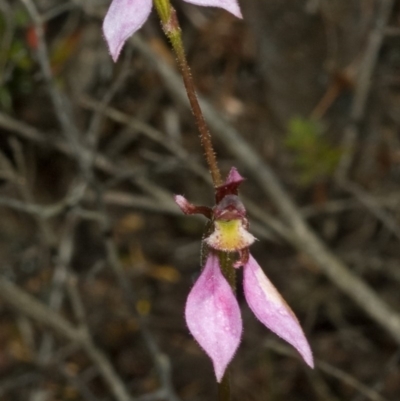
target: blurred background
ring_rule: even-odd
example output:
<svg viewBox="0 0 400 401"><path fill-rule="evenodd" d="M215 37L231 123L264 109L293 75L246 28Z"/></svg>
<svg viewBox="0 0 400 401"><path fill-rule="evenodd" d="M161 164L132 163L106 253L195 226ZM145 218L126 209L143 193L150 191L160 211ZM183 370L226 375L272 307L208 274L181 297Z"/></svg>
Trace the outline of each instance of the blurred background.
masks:
<svg viewBox="0 0 400 401"><path fill-rule="evenodd" d="M189 334L183 318L185 299L200 271L200 244L205 222L202 218L183 216L173 201L173 194L183 194L194 204L213 205L213 190L173 56L154 12L143 28L127 43L117 64L112 63L100 27L110 1L102 0L0 0L0 399L5 401L212 400L217 393L211 362ZM224 175L235 165L247 181L240 187L254 234L259 240L251 249L262 267L296 313L315 353L316 369L311 371L293 350L258 323L243 300L239 272L238 293L244 324L243 340L231 367L233 400L248 401L265 400L384 401L400 399L400 134L400 2L384 0L242 0L243 21L222 10L194 6L179 0L173 2L181 22L186 50Z"/></svg>

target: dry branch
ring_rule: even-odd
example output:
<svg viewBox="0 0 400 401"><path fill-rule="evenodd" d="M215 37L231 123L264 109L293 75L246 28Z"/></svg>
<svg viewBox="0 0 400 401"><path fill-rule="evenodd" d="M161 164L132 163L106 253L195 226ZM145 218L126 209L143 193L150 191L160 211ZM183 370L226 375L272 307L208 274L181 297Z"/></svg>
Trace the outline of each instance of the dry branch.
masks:
<svg viewBox="0 0 400 401"><path fill-rule="evenodd" d="M62 337L67 339L83 348L89 357L96 366L115 397L119 401L132 401L133 398L130 396L124 384L103 352L98 349L94 344L87 330L75 327L59 314L43 304L11 282L1 276L0 281L0 288L1 298L10 306L18 312L23 314L37 322L50 328L56 332Z"/></svg>

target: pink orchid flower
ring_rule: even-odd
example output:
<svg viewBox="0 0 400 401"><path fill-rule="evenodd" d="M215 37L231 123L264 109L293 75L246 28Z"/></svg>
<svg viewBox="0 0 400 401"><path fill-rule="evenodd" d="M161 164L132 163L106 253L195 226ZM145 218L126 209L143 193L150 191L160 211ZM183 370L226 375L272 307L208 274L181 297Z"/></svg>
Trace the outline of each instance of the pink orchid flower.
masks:
<svg viewBox="0 0 400 401"><path fill-rule="evenodd" d="M109 47L109 50L114 61L117 61L122 48L127 39L143 26L148 18L152 8L153 0L113 0L104 19L103 26L103 32ZM242 18L241 12L237 0L185 0L186 2L202 6L209 6L223 8L237 17Z"/></svg>
<svg viewBox="0 0 400 401"><path fill-rule="evenodd" d="M238 198L238 188L243 179L234 167L232 168L225 183L216 190L216 206L212 208L190 204L183 196L177 195L174 200L185 214L202 214L211 220L212 232L204 241L208 248L208 254L203 271L188 296L185 311L186 322L191 333L213 362L216 379L220 382L239 345L242 331L242 323L240 311L236 298L229 284L221 272L218 251L231 253L236 252L239 256L234 264L236 268L243 266L243 286L245 298L248 305L260 322L295 348L310 367L314 367L312 352L296 316L264 273L262 269L249 252L249 246L256 240L248 231L248 223L244 206Z"/></svg>

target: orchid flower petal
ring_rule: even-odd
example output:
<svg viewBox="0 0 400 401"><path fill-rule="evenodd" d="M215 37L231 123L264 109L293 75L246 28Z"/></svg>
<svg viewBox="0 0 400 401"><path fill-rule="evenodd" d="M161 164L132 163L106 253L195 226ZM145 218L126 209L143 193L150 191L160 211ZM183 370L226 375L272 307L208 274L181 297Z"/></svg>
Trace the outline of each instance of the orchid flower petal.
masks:
<svg viewBox="0 0 400 401"><path fill-rule="evenodd" d="M103 31L112 57L115 63L116 62L123 46L127 39L143 25L147 19L151 11L152 5L152 0L113 0L104 19L103 26Z"/></svg>
<svg viewBox="0 0 400 401"><path fill-rule="evenodd" d="M240 8L238 3L237 0L185 0L186 2L191 3L196 5L205 6L217 7L222 8L239 18L242 18L242 16Z"/></svg>
<svg viewBox="0 0 400 401"><path fill-rule="evenodd" d="M254 258L250 255L248 263L244 267L244 289L245 297L250 308L259 320L272 331L296 348L310 368L314 366L312 353L308 342L296 317L293 312L273 285L265 275L261 268Z"/></svg>
<svg viewBox="0 0 400 401"><path fill-rule="evenodd" d="M218 256L210 251L204 269L191 291L188 297L185 310L186 321L189 329L193 336L211 359L213 363L217 381L220 382L228 365L232 359L239 345L242 331L242 321L239 306L230 286L220 271Z"/></svg>

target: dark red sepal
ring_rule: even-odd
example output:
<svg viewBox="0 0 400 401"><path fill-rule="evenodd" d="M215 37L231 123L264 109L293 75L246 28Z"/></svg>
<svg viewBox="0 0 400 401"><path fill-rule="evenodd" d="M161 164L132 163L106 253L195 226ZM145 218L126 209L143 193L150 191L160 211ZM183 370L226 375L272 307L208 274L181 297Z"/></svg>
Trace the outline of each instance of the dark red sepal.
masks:
<svg viewBox="0 0 400 401"><path fill-rule="evenodd" d="M210 219L212 218L212 209L206 206L199 206L192 204L186 200L187 199L180 195L176 195L175 194L174 199L176 203L180 208L184 214L189 215L197 214L201 214Z"/></svg>
<svg viewBox="0 0 400 401"><path fill-rule="evenodd" d="M217 205L226 195L238 195L238 188L245 179L239 174L238 170L234 167L232 167L224 183L220 186L215 189L215 195Z"/></svg>

